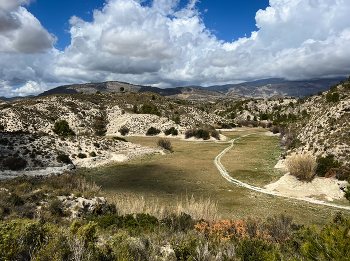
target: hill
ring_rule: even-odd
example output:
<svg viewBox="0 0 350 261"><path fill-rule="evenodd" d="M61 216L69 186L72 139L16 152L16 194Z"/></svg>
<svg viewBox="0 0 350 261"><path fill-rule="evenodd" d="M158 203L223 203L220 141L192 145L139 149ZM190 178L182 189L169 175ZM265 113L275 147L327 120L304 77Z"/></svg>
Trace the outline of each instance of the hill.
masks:
<svg viewBox="0 0 350 261"><path fill-rule="evenodd" d="M344 165L350 168L350 141L349 137L350 125L349 121L350 115L350 83L341 82L333 86L328 90L324 92L320 92L316 95L303 98L285 98L281 97L272 99L248 99L243 101L235 102L232 106L224 108L225 103L221 105L221 110L216 110L217 114L233 121L236 124L256 126L260 123L261 126L271 125L276 133L280 132L283 139L283 143L288 146L286 154L293 152L311 151L316 157L333 157Z"/></svg>
<svg viewBox="0 0 350 261"><path fill-rule="evenodd" d="M230 122L218 115L206 112L193 105L183 102L170 100L151 92L136 93L128 92L120 92L116 93L79 94L61 94L45 96L0 105L0 131L2 135L0 142L0 159L2 163L0 170L6 170L10 158L22 159L26 162L17 169L26 167L28 171L45 167L68 167L57 158L60 155L67 155L71 157L66 163L72 161L75 166L97 166L105 164L112 160L121 161L140 155L150 153L159 153L159 151L139 146L117 139L108 139L100 136L142 135L151 134L149 130L163 133L170 129L176 130L179 135L183 135L186 130L197 127L210 126L219 123L229 124ZM66 122L74 136L59 135L53 131L55 124L66 120ZM80 160L88 156L89 160Z"/></svg>
<svg viewBox="0 0 350 261"><path fill-rule="evenodd" d="M77 84L62 86L60 86L44 92L38 95L39 97L56 94L75 94L79 93L90 94L95 94L96 92L107 93L121 92L120 89L121 87L125 91L133 92L137 93L148 92L153 92L161 95L167 98L178 99L189 101L202 102L215 102L219 100L239 100L240 96L238 95L232 95L229 97L222 93L215 91L194 88L192 87L187 87L167 88L163 89L155 87L147 86L135 85L127 83L115 81L111 81L109 82L95 83Z"/></svg>

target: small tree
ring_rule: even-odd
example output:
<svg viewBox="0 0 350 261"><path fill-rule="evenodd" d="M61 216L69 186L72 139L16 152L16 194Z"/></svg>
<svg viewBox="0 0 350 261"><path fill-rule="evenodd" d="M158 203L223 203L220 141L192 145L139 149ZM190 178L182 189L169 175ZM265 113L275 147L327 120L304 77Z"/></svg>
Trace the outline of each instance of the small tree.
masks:
<svg viewBox="0 0 350 261"><path fill-rule="evenodd" d="M124 91L124 87L120 87L120 92L123 92Z"/></svg>
<svg viewBox="0 0 350 261"><path fill-rule="evenodd" d="M62 121L55 122L53 130L54 134L55 132L58 136L62 136L75 135L75 133L70 128L67 121L65 120L60 120Z"/></svg>

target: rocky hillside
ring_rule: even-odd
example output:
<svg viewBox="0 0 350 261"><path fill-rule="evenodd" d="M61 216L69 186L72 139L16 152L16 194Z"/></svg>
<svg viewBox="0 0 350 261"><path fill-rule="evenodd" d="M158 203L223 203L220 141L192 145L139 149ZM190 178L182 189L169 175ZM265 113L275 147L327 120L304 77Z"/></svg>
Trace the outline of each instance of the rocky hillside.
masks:
<svg viewBox="0 0 350 261"><path fill-rule="evenodd" d="M271 127L274 132L280 132L283 138L282 142L287 145L288 153L295 151L310 151L317 157L325 157L333 155L335 159L346 165L350 166L350 92L350 82L346 83L342 82L333 86L327 91L309 97L296 99L296 98L254 99L250 99L234 103L225 108L225 103L221 104L221 109L215 111L220 115L231 120L238 125L264 126Z"/></svg>
<svg viewBox="0 0 350 261"><path fill-rule="evenodd" d="M76 166L93 167L109 163L111 161L123 161L142 154L159 153L160 151L135 145L118 138L108 138L102 136L139 135L146 135L147 131L152 128L161 132L171 129L176 130L180 134L191 128L200 127L222 123L230 124L230 122L218 115L206 112L193 105L183 102L170 100L151 92L141 93L119 92L117 93L73 94L50 95L38 98L17 101L0 105L0 130L1 134L0 145L0 171L21 169L34 170L38 168L57 167L66 168L68 163L72 163ZM66 137L57 132L55 124L64 121L75 135ZM59 160L58 155L67 155L70 159ZM14 159L11 164L11 158L16 158L18 163ZM11 173L2 174L6 176L11 175ZM21 166L12 166L17 163ZM23 159L22 163L17 159Z"/></svg>
<svg viewBox="0 0 350 261"><path fill-rule="evenodd" d="M211 125L220 122L229 122L220 116L203 111L192 105L181 102L172 101L154 93L142 93L121 92L117 93L84 94L66 95L53 95L32 99L24 100L6 104L0 106L0 125L4 132L31 132L29 133L41 132L53 135L52 129L55 122L61 120L66 120L73 131L77 134L95 133L99 120L107 135L112 134L118 134L121 127L125 126L129 128L130 134L145 134L150 127L156 128L162 131L174 127L181 132L192 127L204 125Z"/></svg>

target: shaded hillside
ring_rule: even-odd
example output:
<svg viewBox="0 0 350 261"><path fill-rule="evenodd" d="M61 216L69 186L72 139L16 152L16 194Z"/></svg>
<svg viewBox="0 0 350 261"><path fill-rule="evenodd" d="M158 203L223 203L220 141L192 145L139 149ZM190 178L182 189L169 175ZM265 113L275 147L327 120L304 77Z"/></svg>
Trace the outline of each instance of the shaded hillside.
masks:
<svg viewBox="0 0 350 261"><path fill-rule="evenodd" d="M168 98L185 100L190 101L203 102L201 101L210 102L214 102L220 100L234 99L238 100L240 97L236 95L229 97L222 93L215 91L204 90L190 87L185 87L169 88L163 89L155 87L147 86L135 85L127 83L114 81L97 83L76 84L56 87L56 88L46 91L38 95L39 97L44 96L56 94L75 94L79 93L90 94L94 94L97 92L106 93L123 92L120 90L126 91L138 93L146 92L150 91L161 95Z"/></svg>

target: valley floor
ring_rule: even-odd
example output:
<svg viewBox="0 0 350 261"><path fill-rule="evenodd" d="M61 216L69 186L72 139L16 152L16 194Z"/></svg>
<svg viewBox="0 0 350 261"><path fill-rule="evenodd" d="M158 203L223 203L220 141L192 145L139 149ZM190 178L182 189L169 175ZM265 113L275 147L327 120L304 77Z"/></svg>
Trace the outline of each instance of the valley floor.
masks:
<svg viewBox="0 0 350 261"><path fill-rule="evenodd" d="M212 142L194 141L190 142L178 139L171 140L175 152L164 155L147 155L127 162L115 163L103 167L88 169L78 169L87 179L95 181L110 198L142 197L149 201L156 201L161 205L176 206L177 202L182 201L192 196L196 198L210 199L218 204L220 218L243 219L249 216L260 216L264 218L283 213L293 216L295 222L302 224L324 224L329 221L329 217L340 210L335 208L301 201L291 198L283 198L266 194L229 183L220 174L213 162L216 156L228 146L228 142ZM278 137L266 135L264 129L242 129L238 131L228 131L224 133L230 140L247 134L256 133L238 140L234 147L222 157L221 162L231 176L238 180L261 188L280 179L285 174L274 168L282 149L279 145ZM127 137L128 141L150 147L156 147L158 137ZM333 202L339 205L348 206L348 202L344 199ZM350 210L342 210L346 215L350 214Z"/></svg>

